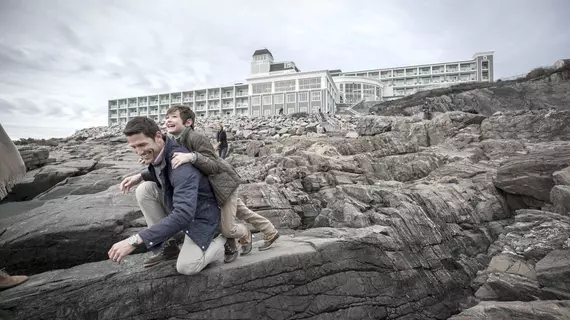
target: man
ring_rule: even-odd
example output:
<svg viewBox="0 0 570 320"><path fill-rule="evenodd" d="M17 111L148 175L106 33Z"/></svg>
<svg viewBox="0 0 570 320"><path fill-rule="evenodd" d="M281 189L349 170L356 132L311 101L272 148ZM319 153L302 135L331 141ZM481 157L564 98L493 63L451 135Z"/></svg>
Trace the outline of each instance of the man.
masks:
<svg viewBox="0 0 570 320"><path fill-rule="evenodd" d="M15 184L22 180L26 173L26 166L18 150L3 128L0 123L0 200L4 199ZM29 279L27 276L11 276L3 270L0 270L0 290L11 288L21 284ZM0 236L5 230L0 229Z"/></svg>
<svg viewBox="0 0 570 320"><path fill-rule="evenodd" d="M198 273L211 262L222 257L225 238L217 235L220 217L220 211L207 178L191 164L180 165L173 169L171 159L175 153L187 153L187 150L179 146L173 141L164 137L156 123L147 117L136 117L128 122L123 132L130 146L148 167L144 173L125 178L120 185L121 191L128 192L130 188L144 180L136 189L136 198L147 223L148 228L129 238L114 244L108 253L110 259L119 263L138 246L143 244L156 254L144 262L144 266L152 266L162 261L178 257L176 268L179 273L189 275ZM185 233L183 247L179 250L171 238L181 231Z"/></svg>
<svg viewBox="0 0 570 320"><path fill-rule="evenodd" d="M237 188L241 182L241 178L230 164L216 156L213 148L207 137L194 131L195 113L187 106L172 106L166 113L165 123L167 131L177 139L178 143L188 149L191 153L185 154L181 153L175 154L172 162L175 167L184 163L190 162L208 176L221 206L222 215L221 219L222 233L229 240L226 249L226 262L234 261L237 256L233 250L231 239L240 239L239 242L242 246L242 255L248 254L251 250L251 234L244 225L234 222L236 217L251 224L264 234L264 242L258 249L262 251L269 249L279 236L278 232L269 220L249 209L237 195Z"/></svg>
<svg viewBox="0 0 570 320"><path fill-rule="evenodd" d="M217 143L216 148L219 152L219 157L223 159L225 159L227 155L228 150L227 135L221 124L217 124Z"/></svg>

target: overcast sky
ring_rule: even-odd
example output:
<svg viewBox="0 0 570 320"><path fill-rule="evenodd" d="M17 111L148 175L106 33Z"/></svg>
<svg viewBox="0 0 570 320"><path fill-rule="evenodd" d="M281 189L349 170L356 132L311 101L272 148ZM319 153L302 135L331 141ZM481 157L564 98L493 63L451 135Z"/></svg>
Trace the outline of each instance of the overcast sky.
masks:
<svg viewBox="0 0 570 320"><path fill-rule="evenodd" d="M495 78L524 73L537 66L553 64L559 58L570 58L570 0L494 0L490 1L436 0L392 0L295 0L269 1L203 0L156 1L0 0L0 122L13 139L24 137L50 138L68 136L77 129L107 124L107 99L186 90L243 81L249 75L249 61L254 50L265 47L271 50L276 60L293 60L302 71L339 68L345 71L470 59L474 52L495 50Z"/></svg>

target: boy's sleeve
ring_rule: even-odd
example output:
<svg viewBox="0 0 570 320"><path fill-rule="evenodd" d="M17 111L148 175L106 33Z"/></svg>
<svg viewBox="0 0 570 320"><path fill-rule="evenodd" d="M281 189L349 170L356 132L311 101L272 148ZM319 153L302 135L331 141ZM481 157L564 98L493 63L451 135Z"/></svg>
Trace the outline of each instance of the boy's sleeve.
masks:
<svg viewBox="0 0 570 320"><path fill-rule="evenodd" d="M189 146L185 146L188 150L193 150L196 156L196 161L192 164L201 171L207 176L220 173L224 170L220 165L218 158L214 149L212 145L206 136L197 133L193 133L191 138L190 136L186 139L187 143L192 144Z"/></svg>

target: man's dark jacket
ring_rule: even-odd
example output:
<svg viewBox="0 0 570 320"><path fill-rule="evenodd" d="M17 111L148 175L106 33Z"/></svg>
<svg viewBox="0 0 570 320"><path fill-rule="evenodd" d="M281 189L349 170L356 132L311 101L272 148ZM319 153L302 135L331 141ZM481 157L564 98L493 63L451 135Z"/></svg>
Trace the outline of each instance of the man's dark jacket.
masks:
<svg viewBox="0 0 570 320"><path fill-rule="evenodd" d="M164 166L159 174L164 185L157 179L155 168L152 164L142 172L143 180L157 183L164 196L164 203L169 214L158 223L139 233L148 249L154 249L162 247L166 240L183 230L204 252L208 247L219 227L220 219L220 211L207 177L192 165L188 163L182 165L172 170L171 157L176 152L189 153L186 149L179 146L173 140L166 138L163 156Z"/></svg>

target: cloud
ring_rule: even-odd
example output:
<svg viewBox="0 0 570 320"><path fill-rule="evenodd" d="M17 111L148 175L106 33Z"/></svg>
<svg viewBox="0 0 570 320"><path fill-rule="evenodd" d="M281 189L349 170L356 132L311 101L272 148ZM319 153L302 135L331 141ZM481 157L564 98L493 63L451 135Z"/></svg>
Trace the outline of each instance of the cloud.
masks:
<svg viewBox="0 0 570 320"><path fill-rule="evenodd" d="M271 50L277 60L292 60L304 71L341 68L346 71L468 59L474 52L496 50L495 67L497 77L519 74L539 65L551 64L557 59L569 57L570 40L565 31L570 29L570 23L565 12L570 11L570 2L565 0L534 1L530 0L476 1L435 0L427 2L413 0L388 1L368 0L304 0L274 1L248 0L247 5L233 0L218 0L214 2L166 0L160 1L86 1L63 0L49 3L41 0L13 1L0 1L0 121L14 124L41 123L46 125L33 129L49 134L71 133L82 126L107 125L107 100L116 98L148 95L242 82L249 74L251 55L255 49L266 47Z"/></svg>

